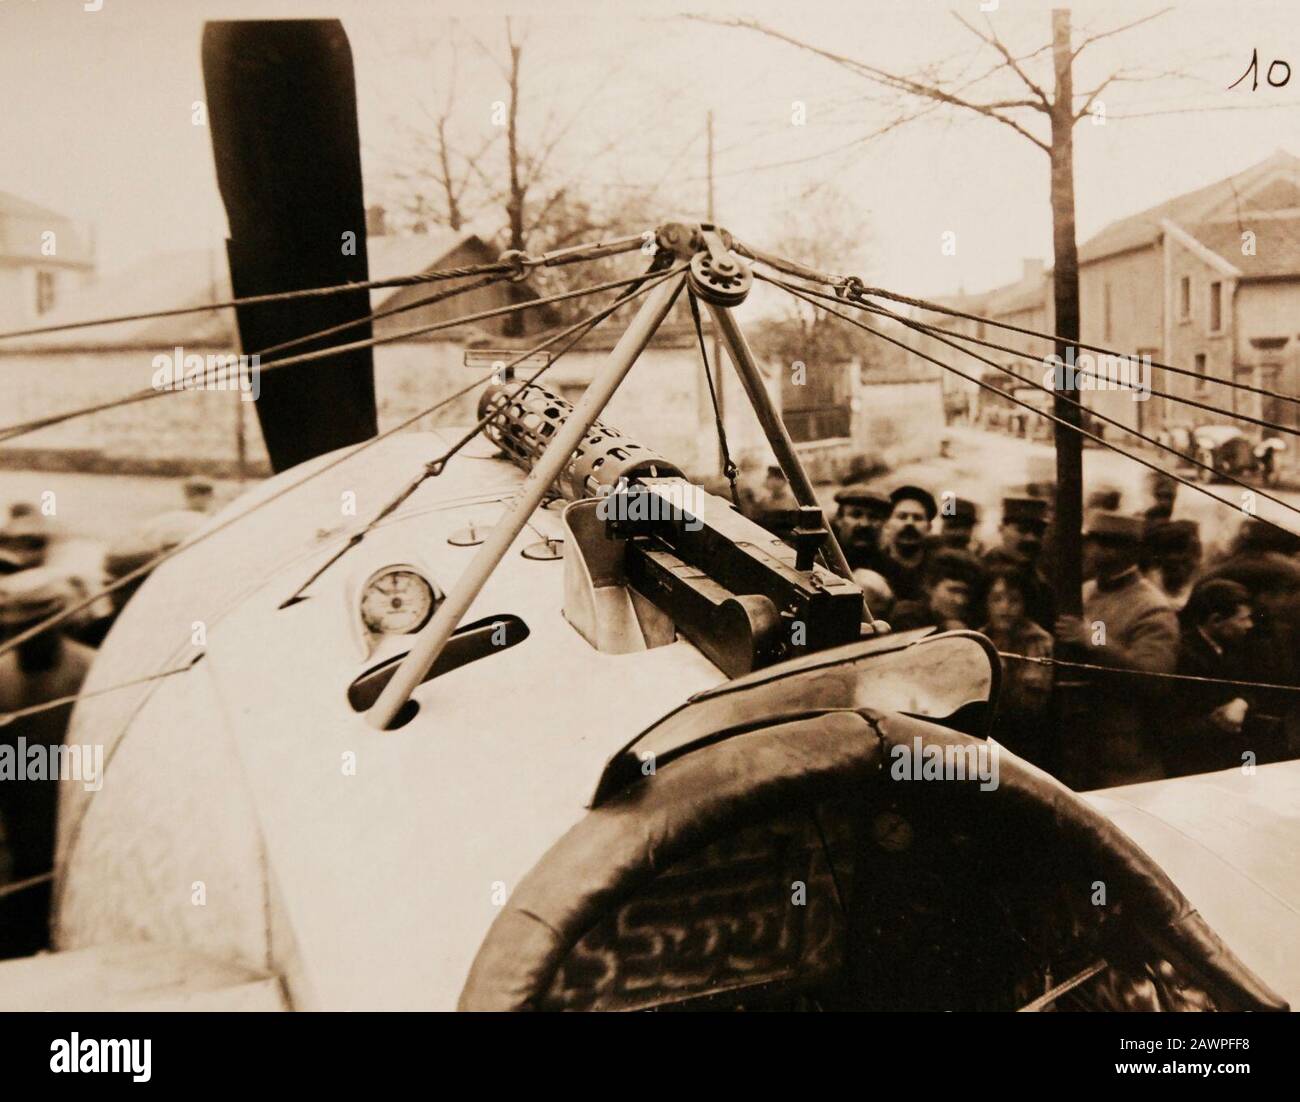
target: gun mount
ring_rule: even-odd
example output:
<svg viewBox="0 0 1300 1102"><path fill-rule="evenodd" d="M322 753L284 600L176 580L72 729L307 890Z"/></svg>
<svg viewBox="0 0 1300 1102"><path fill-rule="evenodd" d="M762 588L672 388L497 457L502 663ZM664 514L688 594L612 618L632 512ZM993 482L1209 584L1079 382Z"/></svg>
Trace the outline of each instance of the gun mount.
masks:
<svg viewBox="0 0 1300 1102"><path fill-rule="evenodd" d="M646 649L684 635L729 676L739 676L787 658L857 640L862 633L863 597L857 586L812 561L826 534L816 508L806 510L793 547L738 512L729 502L689 482L675 464L597 420L557 480L557 489L573 503L566 510L566 618L597 649L618 652ZM485 431L512 461L528 470L573 409L567 401L534 384L512 394L498 386L484 394L479 412L499 411Z"/></svg>

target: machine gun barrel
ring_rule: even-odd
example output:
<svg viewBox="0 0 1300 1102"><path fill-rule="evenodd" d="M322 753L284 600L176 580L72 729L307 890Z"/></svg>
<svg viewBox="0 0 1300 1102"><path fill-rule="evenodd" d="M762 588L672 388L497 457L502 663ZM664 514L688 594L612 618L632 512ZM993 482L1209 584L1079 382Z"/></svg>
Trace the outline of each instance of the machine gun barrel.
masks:
<svg viewBox="0 0 1300 1102"><path fill-rule="evenodd" d="M530 472L555 435L574 410L571 402L534 383L520 389L517 384L506 383L489 386L478 403L480 419L496 408L497 413L485 426L484 433L515 464ZM602 485L606 493L623 483L643 478L685 477L680 469L664 457L598 420L593 423L555 483L563 498L578 500L600 496Z"/></svg>

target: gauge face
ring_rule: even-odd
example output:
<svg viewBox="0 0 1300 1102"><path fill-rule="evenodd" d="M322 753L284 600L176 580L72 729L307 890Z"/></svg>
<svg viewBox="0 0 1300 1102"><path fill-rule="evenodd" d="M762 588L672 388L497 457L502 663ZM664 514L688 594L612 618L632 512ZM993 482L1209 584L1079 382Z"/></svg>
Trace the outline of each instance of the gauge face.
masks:
<svg viewBox="0 0 1300 1102"><path fill-rule="evenodd" d="M378 634L405 634L417 631L428 621L434 609L435 597L431 584L413 570L397 568L383 571L371 579L366 585L361 598L361 612L364 624L370 632Z"/></svg>

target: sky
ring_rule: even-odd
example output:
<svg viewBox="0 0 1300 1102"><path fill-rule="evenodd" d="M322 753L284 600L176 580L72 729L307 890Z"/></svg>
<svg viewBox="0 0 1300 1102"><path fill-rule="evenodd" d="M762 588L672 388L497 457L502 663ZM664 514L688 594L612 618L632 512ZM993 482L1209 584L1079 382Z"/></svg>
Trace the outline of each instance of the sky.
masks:
<svg viewBox="0 0 1300 1102"><path fill-rule="evenodd" d="M943 108L868 142L861 139L896 117L873 84L833 63L758 33L684 18L679 12L754 19L808 43L882 69L912 74L940 61L974 76L997 59L952 13L993 31L1019 54L1050 40L1050 4L1018 0L890 3L854 2L652 4L620 0L504 4L481 0L0 0L0 188L93 225L100 268L109 273L165 251L217 243L226 233L206 126L193 124L194 104L204 99L198 47L206 19L338 17L348 32L356 63L367 201L387 196L426 108L455 90L457 141L470 146L490 133L492 104L505 98L504 80L476 41L500 54L506 13L525 34L523 125L532 134L550 117L572 123L553 158L558 169L606 196L642 184L658 185L666 217L705 217L705 118L715 115L717 221L760 246L791 225L827 223L809 208L819 202L843 206L847 224L866 224L865 238L830 242L828 256L877 283L919 295L981 290L1018 278L1023 258L1051 256L1047 154L1007 127L968 112ZM1281 147L1300 154L1300 4L1185 3L1145 25L1089 46L1076 65L1076 90L1086 90L1120 66L1182 77L1113 85L1104 94L1105 122L1084 119L1075 130L1078 231L1081 242L1106 223L1255 164ZM1077 3L1072 8L1076 39L1161 10L1159 3ZM1273 57L1291 61L1296 76L1284 87L1268 87L1263 76ZM1244 73L1255 49L1261 58L1259 90L1227 86ZM977 89L1002 99L1023 97L1013 77ZM452 17L462 44L453 85L446 43ZM1045 54L1026 63L1031 78L1051 81ZM1043 117L1022 111L1014 116L1043 136Z"/></svg>

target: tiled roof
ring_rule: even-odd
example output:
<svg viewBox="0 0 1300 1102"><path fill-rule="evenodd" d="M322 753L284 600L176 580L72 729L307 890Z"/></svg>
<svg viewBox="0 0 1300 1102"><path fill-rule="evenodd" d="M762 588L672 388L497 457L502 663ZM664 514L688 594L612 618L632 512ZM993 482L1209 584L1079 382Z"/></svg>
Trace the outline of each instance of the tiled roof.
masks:
<svg viewBox="0 0 1300 1102"><path fill-rule="evenodd" d="M1204 245L1240 270L1244 279L1257 279L1284 276L1300 277L1300 217L1270 218L1252 218L1244 215L1241 223L1214 222L1182 227ZM1254 234L1254 255L1243 254L1243 235L1246 230Z"/></svg>
<svg viewBox="0 0 1300 1102"><path fill-rule="evenodd" d="M1156 244L1162 233L1162 222L1171 221L1242 272L1246 280L1300 275L1300 158L1282 150L1242 172L1114 222L1079 246L1081 266L1124 251ZM1002 316L1026 310L1045 302L1052 271L1048 267L1040 281L1026 278L979 294L944 297L936 301L970 313ZM1242 255L1242 234L1246 229L1255 233L1255 256Z"/></svg>
<svg viewBox="0 0 1300 1102"><path fill-rule="evenodd" d="M1212 216L1246 219L1252 212L1276 210L1283 204L1290 205L1300 181L1300 159L1280 149L1268 158L1244 171L1111 223L1080 246L1079 255L1082 263L1154 243L1160 236L1162 221L1167 219L1186 227L1205 222ZM1255 186L1267 180L1263 187Z"/></svg>

